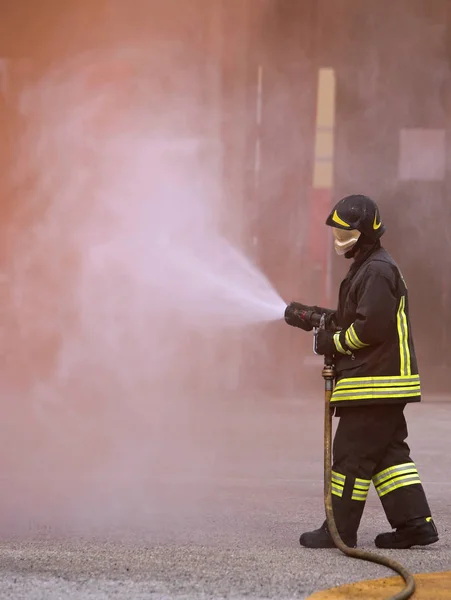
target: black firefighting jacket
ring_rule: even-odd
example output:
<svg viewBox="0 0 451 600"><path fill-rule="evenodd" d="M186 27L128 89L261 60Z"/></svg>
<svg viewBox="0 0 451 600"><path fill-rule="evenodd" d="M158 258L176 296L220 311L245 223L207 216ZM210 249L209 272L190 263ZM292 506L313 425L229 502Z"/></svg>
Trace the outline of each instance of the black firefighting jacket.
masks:
<svg viewBox="0 0 451 600"><path fill-rule="evenodd" d="M377 242L355 260L340 287L338 308L332 318L342 330L334 335L335 352L336 385L330 402L337 407L369 404L402 403L421 401L420 381L410 325L407 287L398 266L387 251Z"/></svg>

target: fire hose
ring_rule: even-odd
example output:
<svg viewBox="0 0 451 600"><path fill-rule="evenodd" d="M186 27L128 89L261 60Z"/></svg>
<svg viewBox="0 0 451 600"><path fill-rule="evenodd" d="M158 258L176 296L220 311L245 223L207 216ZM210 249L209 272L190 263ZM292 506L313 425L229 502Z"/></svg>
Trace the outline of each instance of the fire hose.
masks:
<svg viewBox="0 0 451 600"><path fill-rule="evenodd" d="M334 357L325 356L322 374L325 384L324 440L324 501L327 525L333 541L336 547L347 556L354 558L371 562L385 566L399 574L405 582L405 587L398 593L392 596L386 600L407 600L415 593L415 581L413 576L403 565L392 559L379 554L349 547L342 541L335 522L332 504L331 470L332 466L332 420L333 410L330 403L335 381ZM319 329L324 329L326 325L326 314L310 313L308 318L314 329L314 349L316 353L316 336ZM285 315L287 321L287 311Z"/></svg>

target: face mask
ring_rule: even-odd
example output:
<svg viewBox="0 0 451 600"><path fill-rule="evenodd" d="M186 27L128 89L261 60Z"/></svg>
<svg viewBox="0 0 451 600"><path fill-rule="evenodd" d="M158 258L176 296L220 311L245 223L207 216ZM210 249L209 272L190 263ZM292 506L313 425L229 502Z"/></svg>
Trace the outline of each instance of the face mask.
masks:
<svg viewBox="0 0 451 600"><path fill-rule="evenodd" d="M335 250L338 255L343 255L347 252L352 249L357 242L361 234L358 230L346 230L333 227L334 242L334 246Z"/></svg>

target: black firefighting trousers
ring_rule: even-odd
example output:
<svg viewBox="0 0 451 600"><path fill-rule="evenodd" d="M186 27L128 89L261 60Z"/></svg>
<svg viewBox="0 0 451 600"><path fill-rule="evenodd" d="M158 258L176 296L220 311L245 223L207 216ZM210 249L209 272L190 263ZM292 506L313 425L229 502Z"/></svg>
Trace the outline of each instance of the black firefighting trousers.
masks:
<svg viewBox="0 0 451 600"><path fill-rule="evenodd" d="M405 404L368 406L342 407L339 412L340 417L333 444L332 489L332 496L334 515L339 532L343 535L355 535L358 529L371 483L375 486L388 520L394 529L412 519L431 515L427 500L415 464L411 459L409 446L405 441L408 435L406 422L403 412Z"/></svg>

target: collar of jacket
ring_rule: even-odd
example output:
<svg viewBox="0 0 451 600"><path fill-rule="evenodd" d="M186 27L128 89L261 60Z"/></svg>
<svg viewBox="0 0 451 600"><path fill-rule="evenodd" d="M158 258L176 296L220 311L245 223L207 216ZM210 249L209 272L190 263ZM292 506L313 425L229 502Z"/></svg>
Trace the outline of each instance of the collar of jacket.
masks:
<svg viewBox="0 0 451 600"><path fill-rule="evenodd" d="M359 252L352 264L349 270L349 275L351 276L355 274L363 263L376 251L381 248L380 240L372 241L374 240L367 240L363 239L361 244L359 248Z"/></svg>

